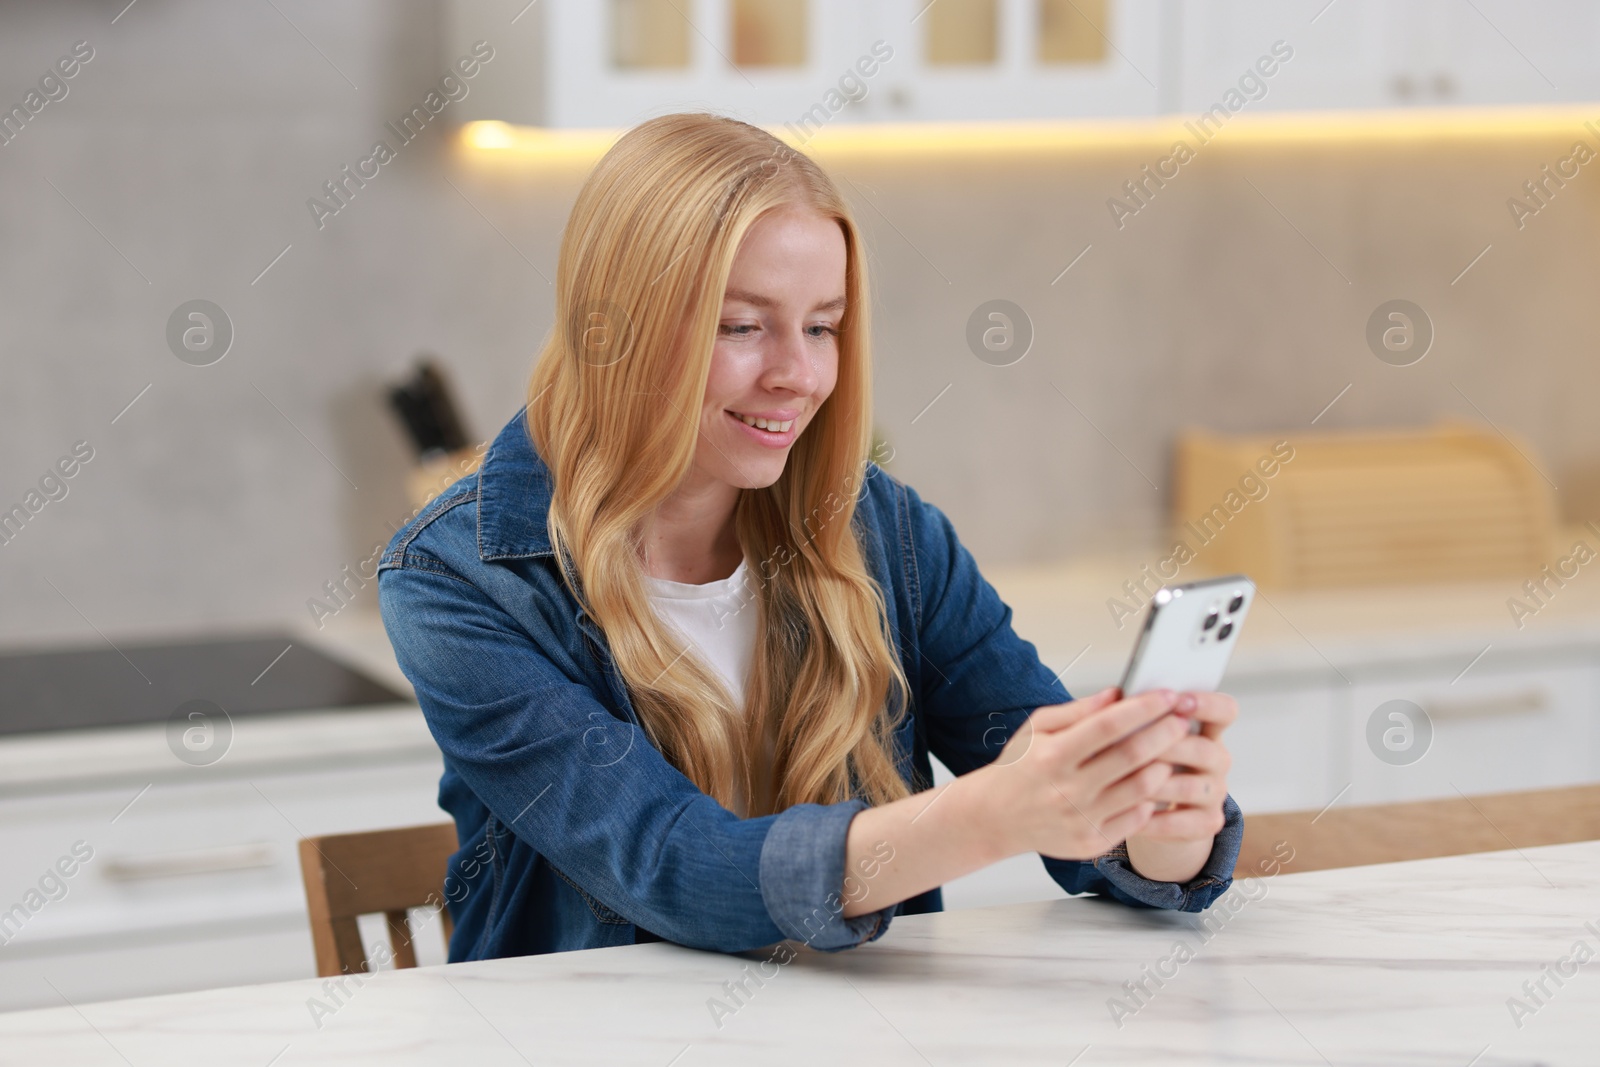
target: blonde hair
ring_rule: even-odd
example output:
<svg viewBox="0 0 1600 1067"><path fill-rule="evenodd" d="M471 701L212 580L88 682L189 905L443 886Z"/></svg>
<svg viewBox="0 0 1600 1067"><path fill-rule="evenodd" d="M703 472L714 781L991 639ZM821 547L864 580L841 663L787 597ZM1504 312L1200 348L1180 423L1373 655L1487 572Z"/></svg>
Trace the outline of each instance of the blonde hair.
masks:
<svg viewBox="0 0 1600 1067"><path fill-rule="evenodd" d="M647 735L665 757L706 793L731 808L742 793L750 816L861 796L875 805L909 795L895 767L891 734L909 707L909 688L891 640L884 594L868 571L854 530L855 503L871 448L871 385L866 257L853 217L834 184L814 162L755 126L707 114L673 114L630 129L600 160L581 188L562 238L556 285L556 322L531 378L527 421L531 437L553 474L554 494L547 525L567 586L602 629ZM643 523L691 469L725 286L740 242L761 215L788 204L804 206L836 221L846 239L846 308L839 327L837 385L791 450L781 477L768 488L741 490L734 518L737 536L755 572L758 637L744 710L735 707L726 686L654 614L647 597L639 545ZM761 758L769 739L773 749L770 769Z"/></svg>

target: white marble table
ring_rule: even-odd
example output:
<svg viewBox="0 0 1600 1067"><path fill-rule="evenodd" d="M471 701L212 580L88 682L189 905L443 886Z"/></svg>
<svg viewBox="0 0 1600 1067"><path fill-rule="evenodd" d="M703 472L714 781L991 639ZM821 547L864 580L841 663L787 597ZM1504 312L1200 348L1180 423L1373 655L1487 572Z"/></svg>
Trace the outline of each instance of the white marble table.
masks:
<svg viewBox="0 0 1600 1067"><path fill-rule="evenodd" d="M881 941L841 954L801 953L784 966L772 949L747 959L655 944L384 973L351 983L340 1004L315 980L0 1015L0 1064L297 1067L308 1065L589 1063L684 1067L708 1064L1182 1064L1439 1065L1592 1064L1600 1061L1600 959L1561 965L1580 942L1600 954L1600 842L1342 870L1241 881L1210 913L1210 933L1192 916L1134 910L1084 898L897 919ZM1539 982L1547 965L1577 973L1543 982L1550 996L1529 1000L1522 984ZM1123 983L1142 980L1153 995L1130 1001ZM1522 996L1531 1010L1515 1020L1507 1002ZM1114 1021L1108 1002L1115 996L1130 1010ZM723 984L743 979L747 991L736 1000ZM314 1020L313 997L335 1010ZM1191 946L1192 959L1173 954L1178 942ZM714 998L732 1011L714 1017Z"/></svg>

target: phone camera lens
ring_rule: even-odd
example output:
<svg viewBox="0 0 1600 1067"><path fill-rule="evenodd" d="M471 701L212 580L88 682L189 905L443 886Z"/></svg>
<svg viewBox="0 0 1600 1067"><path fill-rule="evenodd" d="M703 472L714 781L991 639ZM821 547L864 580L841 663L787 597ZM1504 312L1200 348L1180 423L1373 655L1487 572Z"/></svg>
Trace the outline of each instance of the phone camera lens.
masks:
<svg viewBox="0 0 1600 1067"><path fill-rule="evenodd" d="M1217 640L1221 641L1229 637L1233 630L1233 622L1226 622L1220 628L1217 633Z"/></svg>
<svg viewBox="0 0 1600 1067"><path fill-rule="evenodd" d="M1218 612L1212 609L1205 618L1202 629L1208 631L1215 627L1219 618Z"/></svg>
<svg viewBox="0 0 1600 1067"><path fill-rule="evenodd" d="M1232 599L1228 607L1228 614L1236 613L1244 604L1244 598L1242 594L1236 594Z"/></svg>

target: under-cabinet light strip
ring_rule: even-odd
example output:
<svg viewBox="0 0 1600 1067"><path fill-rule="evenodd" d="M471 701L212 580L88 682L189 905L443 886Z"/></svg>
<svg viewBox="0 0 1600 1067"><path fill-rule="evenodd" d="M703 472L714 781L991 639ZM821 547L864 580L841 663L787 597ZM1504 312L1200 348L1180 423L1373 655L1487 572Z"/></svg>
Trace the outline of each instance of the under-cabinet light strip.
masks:
<svg viewBox="0 0 1600 1067"><path fill-rule="evenodd" d="M1203 124L1204 115L1149 118L917 123L840 123L822 128L804 139L785 126L771 131L789 143L820 155L862 155L900 157L912 155L969 155L976 152L1046 153L1146 146L1166 147L1179 139L1192 146L1217 138L1235 144L1456 141L1584 137L1600 144L1600 102L1587 105L1351 111L1311 111L1232 115ZM622 132L610 129L550 129L479 120L462 126L458 143L472 155L575 162L596 160Z"/></svg>

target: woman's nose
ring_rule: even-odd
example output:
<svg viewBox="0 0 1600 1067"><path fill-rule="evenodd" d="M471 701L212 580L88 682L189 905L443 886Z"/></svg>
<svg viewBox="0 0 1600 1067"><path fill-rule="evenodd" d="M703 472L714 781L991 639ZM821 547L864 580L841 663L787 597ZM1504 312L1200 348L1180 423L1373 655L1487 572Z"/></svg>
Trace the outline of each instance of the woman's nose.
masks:
<svg viewBox="0 0 1600 1067"><path fill-rule="evenodd" d="M769 388L789 390L798 395L809 395L816 390L819 380L812 352L802 327L780 333L769 356L764 382Z"/></svg>

